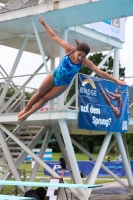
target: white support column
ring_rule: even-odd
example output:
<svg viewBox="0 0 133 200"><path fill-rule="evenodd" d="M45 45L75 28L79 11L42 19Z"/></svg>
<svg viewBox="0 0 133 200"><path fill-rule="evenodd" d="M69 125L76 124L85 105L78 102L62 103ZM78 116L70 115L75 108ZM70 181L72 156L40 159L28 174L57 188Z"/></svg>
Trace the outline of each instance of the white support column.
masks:
<svg viewBox="0 0 133 200"><path fill-rule="evenodd" d="M23 89L23 93L22 106L23 108L22 109L26 108L25 107L25 88Z"/></svg>
<svg viewBox="0 0 133 200"><path fill-rule="evenodd" d="M113 76L118 79L119 77L119 49L116 49L114 53L114 57L113 70Z"/></svg>
<svg viewBox="0 0 133 200"><path fill-rule="evenodd" d="M75 90L76 96L76 106L77 116L78 114L78 74L76 74L75 83L75 88L76 92Z"/></svg>
<svg viewBox="0 0 133 200"><path fill-rule="evenodd" d="M45 152L47 147L52 134L53 128L49 128L47 131L47 132L42 145L38 156L41 160L43 158L44 152ZM32 181L30 182L34 181L35 178L38 171L39 167L40 166L38 162L36 162L33 170L32 171L29 181ZM32 188L30 187L26 187L26 191L30 190Z"/></svg>
<svg viewBox="0 0 133 200"><path fill-rule="evenodd" d="M40 51L40 53L41 53L44 64L45 65L46 73L49 74L49 71L45 56L44 50L42 44L38 31L34 20L34 17L30 18L32 19L32 23L36 37Z"/></svg>
<svg viewBox="0 0 133 200"><path fill-rule="evenodd" d="M104 58L97 67L100 69L104 64L107 60L112 54L115 50L117 48L113 48ZM93 76L97 73L94 72L92 72L90 76Z"/></svg>
<svg viewBox="0 0 133 200"><path fill-rule="evenodd" d="M92 172L89 178L88 183L89 184L94 184L96 179L101 166L105 155L107 150L107 148L111 139L112 135L112 132L108 132L105 136L105 138L102 145L97 159ZM88 196L89 197L91 193L92 189L87 192Z"/></svg>
<svg viewBox="0 0 133 200"><path fill-rule="evenodd" d="M55 57L51 57L50 60L50 72L54 70L55 68ZM51 100L50 103L51 108L49 109L54 110L55 109L55 105L54 100Z"/></svg>
<svg viewBox="0 0 133 200"><path fill-rule="evenodd" d="M0 107L2 107L4 100L5 97L8 90L10 84L12 80L13 79L9 77L13 77L13 76L15 72L17 67L22 55L25 48L28 42L30 36L28 35L26 36L25 37L22 44L20 49L17 55L16 59L10 72L8 80L7 80L4 88L1 95L0 102Z"/></svg>
<svg viewBox="0 0 133 200"><path fill-rule="evenodd" d="M20 181L21 181L21 179L14 163L13 160L12 156L10 152L7 144L3 135L3 132L0 128L0 142L5 156L8 163L9 167L10 168L13 175L15 179L15 180ZM20 189L23 191L21 192L25 192L25 190L23 186L20 186Z"/></svg>
<svg viewBox="0 0 133 200"><path fill-rule="evenodd" d="M121 155L123 164L125 171L128 181L129 184L132 188L133 186L133 181L131 169L129 165L129 164L126 153L122 138L121 133L120 132L116 132L116 136L117 142Z"/></svg>
<svg viewBox="0 0 133 200"><path fill-rule="evenodd" d="M59 123L61 130L64 141L66 148L67 153L70 163L73 174L73 175L75 182L75 183L80 184L82 184L82 181L79 170L75 156L73 148L71 141L70 136L66 123L64 119L59 119ZM79 194L83 196L79 198L85 200L87 200L85 192L82 188L80 191L79 189Z"/></svg>
<svg viewBox="0 0 133 200"><path fill-rule="evenodd" d="M126 133L125 135L123 132L122 137L125 148L127 157L130 167L131 167L130 158L128 148L126 137Z"/></svg>
<svg viewBox="0 0 133 200"><path fill-rule="evenodd" d="M50 57L50 72L54 70L55 68L55 57Z"/></svg>
<svg viewBox="0 0 133 200"><path fill-rule="evenodd" d="M57 101L58 109L62 110L60 109L64 109L64 93L62 94L58 97L58 103ZM61 29L61 39L65 41L67 41L67 28L63 29ZM60 47L60 62L65 54L64 48Z"/></svg>

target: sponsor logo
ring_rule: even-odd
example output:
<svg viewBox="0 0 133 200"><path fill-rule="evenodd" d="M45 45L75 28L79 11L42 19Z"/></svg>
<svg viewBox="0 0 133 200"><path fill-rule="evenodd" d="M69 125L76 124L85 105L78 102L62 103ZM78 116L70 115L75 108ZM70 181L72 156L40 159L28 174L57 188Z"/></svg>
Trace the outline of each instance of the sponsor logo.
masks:
<svg viewBox="0 0 133 200"><path fill-rule="evenodd" d="M82 81L82 86L84 86L89 83L93 89L96 89L95 83L90 79L86 79Z"/></svg>
<svg viewBox="0 0 133 200"><path fill-rule="evenodd" d="M81 93L91 96L95 96L93 97L97 96L97 92L95 83L90 79L84 79L82 82L82 84L80 88L80 93ZM86 88L85 86L89 84L90 86L90 88Z"/></svg>

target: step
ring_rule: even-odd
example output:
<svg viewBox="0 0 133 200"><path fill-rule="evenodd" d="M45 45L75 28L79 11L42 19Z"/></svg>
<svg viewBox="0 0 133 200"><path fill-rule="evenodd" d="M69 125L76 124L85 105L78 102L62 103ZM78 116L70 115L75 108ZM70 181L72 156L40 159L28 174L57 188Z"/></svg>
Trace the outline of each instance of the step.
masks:
<svg viewBox="0 0 133 200"><path fill-rule="evenodd" d="M8 171L9 170L0 170L0 173L4 173Z"/></svg>
<svg viewBox="0 0 133 200"><path fill-rule="evenodd" d="M7 167L7 164L1 164L0 162L0 167Z"/></svg>
<svg viewBox="0 0 133 200"><path fill-rule="evenodd" d="M12 148L10 145L9 149L12 150L23 150L22 147L16 147L12 146Z"/></svg>
<svg viewBox="0 0 133 200"><path fill-rule="evenodd" d="M32 136L17 136L17 138L19 138L21 140L25 140L30 139L31 140L35 138Z"/></svg>
<svg viewBox="0 0 133 200"><path fill-rule="evenodd" d="M16 142L15 142L11 141L13 142L8 142L8 145L14 145L15 144L16 146ZM24 144L29 144L30 141L23 141Z"/></svg>

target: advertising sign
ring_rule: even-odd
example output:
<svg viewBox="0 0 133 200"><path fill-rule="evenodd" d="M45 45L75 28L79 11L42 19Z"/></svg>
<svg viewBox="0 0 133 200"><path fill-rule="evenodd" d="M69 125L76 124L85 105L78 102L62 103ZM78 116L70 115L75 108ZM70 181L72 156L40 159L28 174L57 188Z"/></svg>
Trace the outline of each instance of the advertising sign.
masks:
<svg viewBox="0 0 133 200"><path fill-rule="evenodd" d="M124 168L123 163L122 161L110 161L108 162L102 162L102 164L103 164L111 171L116 175L119 176L126 176ZM88 176L92 171L95 165L95 162L91 161L77 161L78 167L79 167L79 171L83 173L86 176ZM60 175L61 177L61 171L62 169L59 162L48 161L44 162L51 168L57 172L59 176ZM103 176L111 176L108 173L101 168L100 169L98 175L98 177ZM71 176L71 175L68 169L65 172L65 176ZM132 175L133 173L133 161L130 161L131 166L132 170ZM51 175L47 172L49 171L44 170L44 174L47 175Z"/></svg>
<svg viewBox="0 0 133 200"><path fill-rule="evenodd" d="M95 23L87 24L83 25L89 28L93 29L97 31L107 35L110 36L114 37L121 40L121 41L125 41L125 20L127 19L123 18L119 18L121 19L105 20L104 21Z"/></svg>
<svg viewBox="0 0 133 200"><path fill-rule="evenodd" d="M91 77L87 75L81 74L79 76L79 105L78 124L78 128L80 129L95 130L99 131L116 132L127 132L128 130L129 116L129 88L127 85L123 85L117 86L114 82L94 77Z"/></svg>

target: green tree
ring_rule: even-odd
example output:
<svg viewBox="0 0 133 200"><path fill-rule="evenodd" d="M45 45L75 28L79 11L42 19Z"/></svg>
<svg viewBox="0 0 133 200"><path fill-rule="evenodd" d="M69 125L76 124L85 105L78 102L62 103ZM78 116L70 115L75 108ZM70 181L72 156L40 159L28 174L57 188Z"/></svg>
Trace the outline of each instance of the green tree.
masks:
<svg viewBox="0 0 133 200"><path fill-rule="evenodd" d="M111 75L113 75L113 58L110 56L106 62L104 64L101 70L106 72ZM87 58L90 60L91 60L97 67L102 60L103 60L106 55L104 55L101 53L97 53L92 55L91 55ZM120 61L119 64L119 79L123 80L125 75L125 68L121 68ZM82 73L90 75L92 73L92 69L91 71L88 67L83 67L80 71L80 73ZM98 77L97 73L95 76L96 77Z"/></svg>

